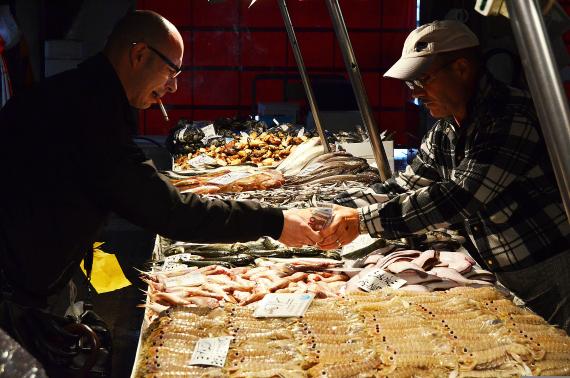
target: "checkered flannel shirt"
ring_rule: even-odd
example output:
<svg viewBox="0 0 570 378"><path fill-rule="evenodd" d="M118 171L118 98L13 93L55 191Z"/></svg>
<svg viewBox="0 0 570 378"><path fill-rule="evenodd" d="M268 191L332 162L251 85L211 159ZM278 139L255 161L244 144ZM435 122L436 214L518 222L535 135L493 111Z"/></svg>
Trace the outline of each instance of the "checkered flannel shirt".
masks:
<svg viewBox="0 0 570 378"><path fill-rule="evenodd" d="M351 190L338 197L335 202L341 205L360 208L370 235L393 239L462 224L475 245L488 269L494 271L510 271L525 268L561 252L570 250L570 225L566 216L532 101L527 93L500 83L487 73L481 78L477 94L468 106L468 117L460 127L451 119L439 120L424 138L417 156L406 171L365 191Z"/></svg>

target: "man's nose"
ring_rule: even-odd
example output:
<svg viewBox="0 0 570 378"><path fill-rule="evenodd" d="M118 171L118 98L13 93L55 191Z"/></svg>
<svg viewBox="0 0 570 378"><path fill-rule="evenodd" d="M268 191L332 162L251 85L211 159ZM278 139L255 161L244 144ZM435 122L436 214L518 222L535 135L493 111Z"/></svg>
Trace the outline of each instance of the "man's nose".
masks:
<svg viewBox="0 0 570 378"><path fill-rule="evenodd" d="M166 84L166 88L168 92L173 93L177 91L177 78L175 77L173 78L169 78L169 79Z"/></svg>

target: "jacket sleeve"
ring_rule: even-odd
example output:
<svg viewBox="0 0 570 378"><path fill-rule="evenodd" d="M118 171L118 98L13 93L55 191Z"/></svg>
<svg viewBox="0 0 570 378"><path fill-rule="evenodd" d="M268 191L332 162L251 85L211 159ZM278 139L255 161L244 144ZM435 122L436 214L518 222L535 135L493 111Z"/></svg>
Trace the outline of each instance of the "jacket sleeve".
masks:
<svg viewBox="0 0 570 378"><path fill-rule="evenodd" d="M96 131L91 131L96 125L86 128L81 144L77 149L78 160L87 174L81 184L84 188L102 208L113 211L137 225L164 236L176 240L202 242L229 242L253 240L265 235L279 239L283 226L283 215L281 210L272 208L263 208L254 202L226 201L205 198L195 194L182 195L145 157L142 151L131 141L129 136L116 132L117 128L126 129L125 125L115 120Z"/></svg>
<svg viewBox="0 0 570 378"><path fill-rule="evenodd" d="M540 137L532 120L523 116L515 116L491 120L478 125L479 132L472 149L456 168L450 180L434 182L429 186L399 195L387 202L360 209L366 221L369 232L373 235L380 234L388 238L395 238L444 227L459 223L473 215L495 199L519 177L523 175L532 168L535 160L533 156L540 141Z"/></svg>

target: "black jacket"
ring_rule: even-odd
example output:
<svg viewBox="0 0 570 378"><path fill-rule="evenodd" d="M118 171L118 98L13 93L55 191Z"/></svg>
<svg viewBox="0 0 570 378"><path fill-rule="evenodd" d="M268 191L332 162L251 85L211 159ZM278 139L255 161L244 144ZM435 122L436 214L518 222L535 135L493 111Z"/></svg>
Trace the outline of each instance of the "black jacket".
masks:
<svg viewBox="0 0 570 378"><path fill-rule="evenodd" d="M255 203L203 199L196 195L181 195L153 166L131 139L130 130L136 129L133 113L119 79L107 58L101 54L87 60L76 69L52 77L30 91L11 99L0 112L0 171L3 177L0 187L0 261L2 269L13 284L41 295L53 292L57 284L65 283L93 243L111 211L148 230L172 239L201 242L228 242L250 240L266 235L279 238L283 224L282 211L275 209L264 209Z"/></svg>

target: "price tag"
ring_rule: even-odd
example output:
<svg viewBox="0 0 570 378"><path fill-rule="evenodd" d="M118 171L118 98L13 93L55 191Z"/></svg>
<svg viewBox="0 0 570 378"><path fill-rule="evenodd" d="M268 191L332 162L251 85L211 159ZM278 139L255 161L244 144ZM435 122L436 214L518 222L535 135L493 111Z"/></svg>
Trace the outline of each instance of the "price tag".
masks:
<svg viewBox="0 0 570 378"><path fill-rule="evenodd" d="M299 131L297 135L298 138L299 136L299 138L303 136L304 134L304 132L305 130L303 126Z"/></svg>
<svg viewBox="0 0 570 378"><path fill-rule="evenodd" d="M204 154L195 157L188 161L188 163L192 166L197 168L202 167L205 165L211 165L216 164L216 160Z"/></svg>
<svg viewBox="0 0 570 378"><path fill-rule="evenodd" d="M291 293L271 293L266 295L258 304L254 313L254 317L298 317L303 316L309 306L314 298L314 294L310 293L297 294Z"/></svg>
<svg viewBox="0 0 570 378"><path fill-rule="evenodd" d="M361 234L348 244L343 246L341 255L349 254L357 250L367 247L375 242L379 239L373 238L368 234Z"/></svg>
<svg viewBox="0 0 570 378"><path fill-rule="evenodd" d="M198 340L195 347L189 365L203 365L223 367L225 363L230 344L233 337L229 336L222 336L224 337L204 338Z"/></svg>
<svg viewBox="0 0 570 378"><path fill-rule="evenodd" d="M279 123L276 118L272 118L274 119L272 121L276 124L274 125L279 126Z"/></svg>
<svg viewBox="0 0 570 378"><path fill-rule="evenodd" d="M231 172L218 177L216 177L208 181L210 183L216 185L226 185L234 181L247 177L251 176L254 174L247 172Z"/></svg>
<svg viewBox="0 0 570 378"><path fill-rule="evenodd" d="M213 124L209 124L209 125L202 127L201 129L204 134L204 137L209 139L210 138L216 136L216 134L215 129Z"/></svg>
<svg viewBox="0 0 570 378"><path fill-rule="evenodd" d="M307 176L322 166L322 164L320 163L313 163L301 170L297 175L298 176Z"/></svg>
<svg viewBox="0 0 570 378"><path fill-rule="evenodd" d="M358 287L368 292L377 290L381 289L385 287L389 287L395 289L402 287L407 281L396 276L390 273L386 272L382 269L373 269L365 276L358 281Z"/></svg>

